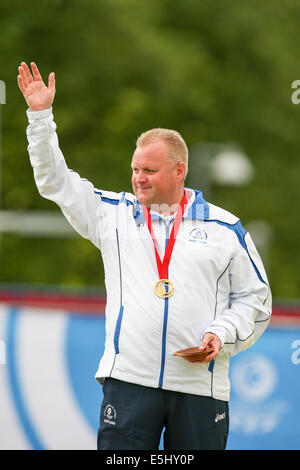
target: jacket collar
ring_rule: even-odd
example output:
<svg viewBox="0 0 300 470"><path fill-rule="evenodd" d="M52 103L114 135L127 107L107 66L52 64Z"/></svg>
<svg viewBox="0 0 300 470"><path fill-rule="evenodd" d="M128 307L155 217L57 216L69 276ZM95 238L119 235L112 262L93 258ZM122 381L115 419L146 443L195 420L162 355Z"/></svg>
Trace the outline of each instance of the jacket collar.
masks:
<svg viewBox="0 0 300 470"><path fill-rule="evenodd" d="M209 217L209 205L205 200L201 191L190 189L194 194L194 198L193 202L189 205L183 217L195 220L207 220ZM188 189L190 188L185 188Z"/></svg>

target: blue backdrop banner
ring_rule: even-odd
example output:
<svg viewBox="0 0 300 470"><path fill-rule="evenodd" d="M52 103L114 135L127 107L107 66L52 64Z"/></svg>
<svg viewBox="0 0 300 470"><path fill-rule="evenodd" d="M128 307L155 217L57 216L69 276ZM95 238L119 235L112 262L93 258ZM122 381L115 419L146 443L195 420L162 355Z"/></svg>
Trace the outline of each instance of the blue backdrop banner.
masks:
<svg viewBox="0 0 300 470"><path fill-rule="evenodd" d="M94 377L104 349L105 335L105 315L86 314L59 310L28 307L15 307L0 303L0 449L96 449L96 444L100 407L102 399L102 389ZM253 347L231 358L230 375L231 384L230 417L230 431L227 449L234 450L270 449L295 450L300 449L300 403L299 399L300 385L300 328L270 327Z"/></svg>

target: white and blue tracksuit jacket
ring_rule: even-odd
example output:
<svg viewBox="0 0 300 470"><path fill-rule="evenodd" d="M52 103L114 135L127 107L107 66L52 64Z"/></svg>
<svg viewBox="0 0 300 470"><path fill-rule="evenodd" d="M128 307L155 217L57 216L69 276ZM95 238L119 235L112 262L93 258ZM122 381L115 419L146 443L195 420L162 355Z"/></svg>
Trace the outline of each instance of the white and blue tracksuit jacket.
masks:
<svg viewBox="0 0 300 470"><path fill-rule="evenodd" d="M239 219L230 213L205 201L200 191L187 190L190 197L176 240L169 268L168 278L174 282L175 290L173 296L167 299L160 299L153 293L153 287L158 278L153 243L139 203L133 194L98 190L91 183L68 168L59 146L51 109L35 112L27 111L29 125L27 129L28 149L37 187L42 196L55 202L76 231L101 250L105 272L105 282L107 294L105 350L95 377L100 383L108 376L121 380L151 387L160 387L170 390L208 396L227 401L230 395L230 386L228 377L229 357L251 346L266 329L271 315L271 295L264 267L249 234L243 227ZM220 353L210 364L191 363L173 354L177 350L199 345L203 334L208 331L217 334L223 344ZM172 218L163 218L152 212L152 223L161 257L172 225Z"/></svg>

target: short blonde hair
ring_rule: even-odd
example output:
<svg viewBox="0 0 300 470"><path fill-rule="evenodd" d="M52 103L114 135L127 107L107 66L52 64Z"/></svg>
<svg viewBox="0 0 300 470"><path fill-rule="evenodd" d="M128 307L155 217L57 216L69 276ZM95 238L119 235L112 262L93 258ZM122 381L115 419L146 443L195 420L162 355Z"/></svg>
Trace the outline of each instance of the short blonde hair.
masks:
<svg viewBox="0 0 300 470"><path fill-rule="evenodd" d="M136 142L136 147L142 147L147 145L155 141L159 140L163 140L167 144L169 151L169 155L170 159L173 163L184 162L186 166L185 178L188 171L188 149L186 144L183 138L180 133L174 130L162 128L154 128L143 133L139 136Z"/></svg>

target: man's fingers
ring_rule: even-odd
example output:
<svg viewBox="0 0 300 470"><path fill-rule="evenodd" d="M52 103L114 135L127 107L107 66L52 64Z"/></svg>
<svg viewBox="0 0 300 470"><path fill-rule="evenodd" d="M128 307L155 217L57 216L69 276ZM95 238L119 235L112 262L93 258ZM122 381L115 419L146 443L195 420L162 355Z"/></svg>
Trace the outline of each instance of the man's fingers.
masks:
<svg viewBox="0 0 300 470"><path fill-rule="evenodd" d="M218 352L220 350L221 346L221 342L217 335L216 335L212 333L206 333L203 338L201 343L199 347L199 350L202 351L207 348L210 347L214 349L214 350Z"/></svg>
<svg viewBox="0 0 300 470"><path fill-rule="evenodd" d="M19 67L23 80L29 83L33 82L33 78L31 73L26 63L24 62L22 62L20 67Z"/></svg>
<svg viewBox="0 0 300 470"><path fill-rule="evenodd" d="M31 62L31 67L34 79L37 81L42 81L42 78L38 69L38 68L34 62Z"/></svg>
<svg viewBox="0 0 300 470"><path fill-rule="evenodd" d="M33 80L33 79L26 65L25 67L23 62L18 68L19 74L20 76L24 87L27 87Z"/></svg>
<svg viewBox="0 0 300 470"><path fill-rule="evenodd" d="M27 84L27 81L25 73L22 67L23 66L19 66L18 68L19 74L20 79L19 79L22 83L25 88Z"/></svg>
<svg viewBox="0 0 300 470"><path fill-rule="evenodd" d="M201 351L205 350L208 346L209 345L209 341L204 339L201 343L199 347L200 352Z"/></svg>
<svg viewBox="0 0 300 470"><path fill-rule="evenodd" d="M52 73L50 73L48 80L48 88L53 92L55 92L55 75L53 71Z"/></svg>
<svg viewBox="0 0 300 470"><path fill-rule="evenodd" d="M26 90L26 86L25 86L22 78L21 75L18 75L17 78L18 85L22 93L24 93Z"/></svg>

